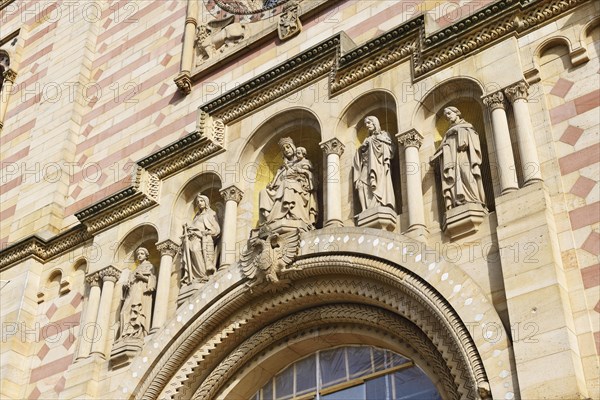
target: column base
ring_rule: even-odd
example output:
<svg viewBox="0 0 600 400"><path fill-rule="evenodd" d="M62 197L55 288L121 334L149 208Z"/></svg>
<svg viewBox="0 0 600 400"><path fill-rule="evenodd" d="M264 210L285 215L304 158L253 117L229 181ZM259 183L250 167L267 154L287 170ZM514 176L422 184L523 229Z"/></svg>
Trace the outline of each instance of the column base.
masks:
<svg viewBox="0 0 600 400"><path fill-rule="evenodd" d="M480 225L488 212L482 205L475 203L468 203L463 205L447 210L445 215L445 219L442 225L442 228L446 235L453 239L461 238L472 234L478 231Z"/></svg>
<svg viewBox="0 0 600 400"><path fill-rule="evenodd" d="M503 195L517 191L519 189L516 187L510 187L501 191L501 195Z"/></svg>
<svg viewBox="0 0 600 400"><path fill-rule="evenodd" d="M329 219L324 225L324 227L342 227L344 226L342 221L338 219Z"/></svg>
<svg viewBox="0 0 600 400"><path fill-rule="evenodd" d="M416 224L411 226L410 226L408 230L406 230L403 234L409 237L419 241L425 242L428 234L429 233L427 229L424 225L420 224Z"/></svg>

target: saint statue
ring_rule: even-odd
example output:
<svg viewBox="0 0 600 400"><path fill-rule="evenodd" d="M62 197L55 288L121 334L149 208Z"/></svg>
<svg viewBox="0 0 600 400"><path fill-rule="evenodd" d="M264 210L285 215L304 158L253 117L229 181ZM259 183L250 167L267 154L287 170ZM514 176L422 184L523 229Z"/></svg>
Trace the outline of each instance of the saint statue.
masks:
<svg viewBox="0 0 600 400"><path fill-rule="evenodd" d="M381 129L379 121L375 116L368 116L364 119L364 123L368 130L369 135L363 142L355 154L353 165L353 176L355 187L357 191L362 211L369 209L384 206L395 210L395 198L391 174L391 160L394 155L394 149L390 135Z"/></svg>
<svg viewBox="0 0 600 400"><path fill-rule="evenodd" d="M481 173L482 153L478 134L471 124L462 119L460 111L456 107L450 106L443 110L445 118L450 122L450 126L446 132L440 146L432 158L433 161L440 156L440 166L444 204L446 210L468 203L476 203L486 208L484 191Z"/></svg>
<svg viewBox="0 0 600 400"><path fill-rule="evenodd" d="M302 221L309 227L314 226L317 216L317 206L315 192L315 186L312 163L306 157L306 149L302 147L296 148L291 138L282 138L279 142L283 157L283 164L277 171L272 181L259 194L259 208L261 215L262 223L269 223L279 220L291 220Z"/></svg>
<svg viewBox="0 0 600 400"><path fill-rule="evenodd" d="M156 277L154 273L154 266L148 261L149 253L145 247L139 247L135 253L138 264L136 269L131 271L127 280L123 285L123 297L120 314L119 340L124 339L141 339L147 335L151 327L152 306L153 300L153 294L156 288Z"/></svg>
<svg viewBox="0 0 600 400"><path fill-rule="evenodd" d="M182 249L182 284L185 285L198 282L204 282L208 280L208 276L213 274L216 270L216 266L217 258L215 248L215 239L220 235L220 228L215 212L210 207L210 202L207 196L198 193L194 201L198 210L191 224L183 224Z"/></svg>

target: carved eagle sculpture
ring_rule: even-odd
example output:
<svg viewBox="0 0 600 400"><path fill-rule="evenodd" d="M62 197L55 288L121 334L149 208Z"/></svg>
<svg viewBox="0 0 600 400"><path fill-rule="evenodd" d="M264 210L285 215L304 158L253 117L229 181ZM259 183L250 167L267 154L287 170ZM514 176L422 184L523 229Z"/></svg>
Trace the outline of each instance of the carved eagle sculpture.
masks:
<svg viewBox="0 0 600 400"><path fill-rule="evenodd" d="M264 283L269 284L274 284L279 282L279 278L278 273L285 267L291 264L297 253L299 240L299 229L293 232L280 235L272 232L266 226L262 226L259 231L257 236L249 240L246 248L241 255L240 260L242 270L245 276L251 280L250 286L256 286Z"/></svg>

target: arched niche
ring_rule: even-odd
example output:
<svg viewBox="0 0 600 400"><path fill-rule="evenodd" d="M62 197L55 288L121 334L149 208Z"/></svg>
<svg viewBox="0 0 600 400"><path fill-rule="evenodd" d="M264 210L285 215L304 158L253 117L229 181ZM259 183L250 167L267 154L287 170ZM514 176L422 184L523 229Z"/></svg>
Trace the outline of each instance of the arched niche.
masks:
<svg viewBox="0 0 600 400"><path fill-rule="evenodd" d="M130 231L121 241L118 245L113 257L113 266L121 270L129 269L133 269L136 263L135 256L135 251L140 247L145 247L149 253L149 260L155 267L159 265L160 261L160 255L156 248L156 243L158 240L158 234L155 226L148 224L143 224ZM122 273L121 277L126 278Z"/></svg>
<svg viewBox="0 0 600 400"><path fill-rule="evenodd" d="M81 277L82 279L87 270L87 262L85 258L80 258L68 267L66 268L59 268L59 267L51 269L44 274L41 281L41 288L37 295L38 303L57 298L67 294L72 290L72 284Z"/></svg>
<svg viewBox="0 0 600 400"><path fill-rule="evenodd" d="M240 158L240 166L242 174L244 197L242 201L242 208L251 209L251 218L246 220L247 228L252 228L256 226L259 220L259 192L271 182L277 170L284 162L278 142L281 138L288 137L292 138L296 147L304 147L307 152L306 157L313 164L315 181L317 188L318 213L316 225L321 228L323 221L322 185L323 177L323 153L319 145L322 140L321 125L316 116L312 111L302 108L293 108L281 112L271 117L256 129L242 150ZM245 229L244 235L247 236L249 229Z"/></svg>
<svg viewBox="0 0 600 400"><path fill-rule="evenodd" d="M586 47L588 51L594 49L596 56L600 55L600 17L596 17L596 18L589 22L582 30L582 42Z"/></svg>
<svg viewBox="0 0 600 400"><path fill-rule="evenodd" d="M189 180L183 187L177 196L171 213L171 217L169 233L169 238L179 242L182 235L182 226L186 223L191 223L197 211L194 204L195 197L199 194L207 196L210 202L210 208L214 210L217 214L218 220L222 228L224 209L224 202L219 192L222 187L222 182L220 177L217 173L211 172L207 172L196 176Z"/></svg>
<svg viewBox="0 0 600 400"><path fill-rule="evenodd" d="M337 137L344 138L347 145L345 152L347 163L342 168L343 178L350 182L347 198L352 202L351 214L345 217L352 218L361 212L359 201L353 182L352 161L355 157L356 151L368 135L368 131L364 123L365 116L376 116L382 129L390 134L395 151L391 169L397 213L402 213L403 204L401 195L400 158L397 143L395 136L398 132L397 105L395 98L391 93L383 90L376 90L364 94L349 104L340 117L336 131ZM350 149L348 143L353 143Z"/></svg>
<svg viewBox="0 0 600 400"><path fill-rule="evenodd" d="M492 127L481 98L484 93L480 84L471 78L463 77L448 80L435 87L424 96L413 117L413 126L426 137L426 144L423 148L424 154L421 155L421 159L428 162L438 148L450 124L443 115L443 110L450 105L458 108L463 119L472 124L479 136L482 153L482 164L481 169L487 207L489 211L495 211L494 192L499 192L499 178L495 160L489 156L493 149ZM441 193L441 179L438 164L432 166L433 174L428 174L424 177L423 186L423 192L432 191L434 197L430 209L437 221L442 221L444 210L443 197Z"/></svg>
<svg viewBox="0 0 600 400"><path fill-rule="evenodd" d="M553 37L543 42L535 51L537 65L539 65L543 80L546 74L546 78L548 74L547 72L553 70L556 66L558 71L566 70L572 66L570 54L571 50L571 42L566 38L561 36L559 37Z"/></svg>

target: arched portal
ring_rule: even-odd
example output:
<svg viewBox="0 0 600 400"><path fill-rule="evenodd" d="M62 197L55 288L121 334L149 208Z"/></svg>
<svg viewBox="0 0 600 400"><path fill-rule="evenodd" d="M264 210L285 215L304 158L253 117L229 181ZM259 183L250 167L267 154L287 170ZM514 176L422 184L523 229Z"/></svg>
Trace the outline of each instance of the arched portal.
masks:
<svg viewBox="0 0 600 400"><path fill-rule="evenodd" d="M428 374L445 399L473 399L510 396L515 390L510 359L510 344L496 312L477 286L457 267L443 260L427 262L418 243L402 236L377 231L357 233L350 227L314 231L304 237L298 260L280 276L288 283L273 291L251 290L242 282L204 306L169 340L166 350L153 360L150 368L132 391L132 399L196 399L249 398L270 378L288 364L318 350L343 345L366 344L387 349L411 358ZM499 330L493 337L471 325L473 319ZM390 253L400 263L383 261L384 251Z"/></svg>

